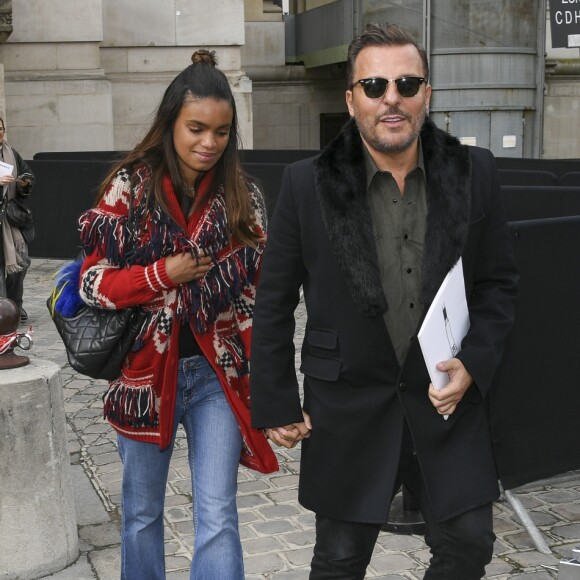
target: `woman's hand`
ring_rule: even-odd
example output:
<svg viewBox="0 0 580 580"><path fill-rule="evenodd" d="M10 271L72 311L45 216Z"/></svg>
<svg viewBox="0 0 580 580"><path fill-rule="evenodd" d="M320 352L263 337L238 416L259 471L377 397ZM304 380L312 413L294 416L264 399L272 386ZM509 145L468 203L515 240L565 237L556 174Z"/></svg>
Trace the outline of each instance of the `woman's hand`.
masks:
<svg viewBox="0 0 580 580"><path fill-rule="evenodd" d="M182 253L167 257L165 261L165 269L167 274L172 281L177 284L187 283L192 280L196 280L201 278L210 270L212 263L211 258L201 251L198 258L189 253Z"/></svg>
<svg viewBox="0 0 580 580"><path fill-rule="evenodd" d="M5 175L1 177L0 178L0 185L6 185L11 183L14 181L14 177L11 175Z"/></svg>

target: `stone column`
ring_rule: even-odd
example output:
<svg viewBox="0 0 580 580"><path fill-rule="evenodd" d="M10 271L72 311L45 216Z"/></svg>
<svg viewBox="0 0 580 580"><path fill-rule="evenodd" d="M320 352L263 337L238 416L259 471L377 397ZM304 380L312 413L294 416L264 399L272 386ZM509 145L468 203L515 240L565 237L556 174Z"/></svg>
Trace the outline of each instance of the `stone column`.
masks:
<svg viewBox="0 0 580 580"><path fill-rule="evenodd" d="M12 32L12 0L0 0L0 44L5 42ZM0 114L5 120L5 113L6 109L5 102L4 75L4 65L0 62Z"/></svg>
<svg viewBox="0 0 580 580"><path fill-rule="evenodd" d="M71 480L60 367L52 362L31 358L30 365L0 372L0 580L30 580L49 575L66 567L76 560L79 554L78 537Z"/></svg>

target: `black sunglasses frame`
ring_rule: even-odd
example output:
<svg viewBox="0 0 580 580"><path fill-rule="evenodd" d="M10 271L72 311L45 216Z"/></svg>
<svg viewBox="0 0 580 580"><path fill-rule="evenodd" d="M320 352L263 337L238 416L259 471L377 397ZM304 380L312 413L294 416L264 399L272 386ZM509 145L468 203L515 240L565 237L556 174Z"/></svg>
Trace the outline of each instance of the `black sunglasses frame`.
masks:
<svg viewBox="0 0 580 580"><path fill-rule="evenodd" d="M388 88L389 83L394 82L401 97L408 98L416 96L419 91L420 87L423 83L427 83L426 77L408 76L404 76L394 79L388 79L381 77L372 77L360 79L351 85L350 90L354 88L355 85L360 84L368 98L375 99L383 97ZM372 94L373 88L381 88L384 81L384 87L379 94ZM412 81L410 85L405 88L407 81ZM377 85L377 81L381 82Z"/></svg>

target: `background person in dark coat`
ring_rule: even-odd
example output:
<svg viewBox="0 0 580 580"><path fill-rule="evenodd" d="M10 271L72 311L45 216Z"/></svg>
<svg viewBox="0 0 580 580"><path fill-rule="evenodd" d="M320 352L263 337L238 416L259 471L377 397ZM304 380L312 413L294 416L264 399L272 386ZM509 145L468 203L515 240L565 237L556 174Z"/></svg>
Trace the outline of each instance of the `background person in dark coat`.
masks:
<svg viewBox="0 0 580 580"><path fill-rule="evenodd" d="M28 243L21 231L8 223L3 210L0 222L0 230L2 234L2 241L0 248L0 296L6 297L14 301L20 310L20 320L25 322L28 318L27 313L22 306L23 300L23 284L26 272L30 264L28 253ZM15 149L11 147L5 139L6 128L4 120L0 117L0 160L12 166L12 173L0 177L0 190L3 208L8 200L13 198L26 199L30 194L34 185L35 178L30 168Z"/></svg>
<svg viewBox="0 0 580 580"><path fill-rule="evenodd" d="M363 579L381 524L387 520L390 502L402 481L419 502L427 528L426 539L433 555L425 580L469 580L482 577L493 548L492 502L500 495L483 404L512 324L517 275L493 157L488 150L463 146L427 119L431 92L426 54L403 28L371 24L348 49L346 102L352 119L319 157L293 163L286 170L270 230L254 314L251 375L253 423L279 445L290 447L302 440L299 501L316 513L316 542L310 578ZM452 379L447 387L436 392L430 381L416 337L420 322L442 281L461 255L463 262L471 325L458 356L439 365ZM303 412L294 365L294 311L303 285L308 321L303 345L301 370L304 375Z"/></svg>

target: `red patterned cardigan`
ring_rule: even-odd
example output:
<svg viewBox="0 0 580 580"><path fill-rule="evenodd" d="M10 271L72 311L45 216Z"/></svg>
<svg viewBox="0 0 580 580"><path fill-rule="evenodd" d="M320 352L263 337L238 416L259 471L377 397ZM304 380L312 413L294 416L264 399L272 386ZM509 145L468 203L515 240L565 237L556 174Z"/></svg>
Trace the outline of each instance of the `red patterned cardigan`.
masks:
<svg viewBox="0 0 580 580"><path fill-rule="evenodd" d="M239 424L244 443L240 462L247 467L266 473L278 470L277 460L263 432L251 427L249 392L249 356L253 306L264 244L254 249L229 240L222 187L213 187L211 172L204 177L197 193L206 202L186 222L169 179L163 181L171 217L146 201L144 194L151 179L151 169L143 164L130 174L125 170L119 171L100 203L80 217L81 239L87 256L82 264L80 288L81 297L88 304L115 309L138 305L146 310L148 317L132 351L125 361L121 376L110 383L104 398L104 416L118 432L133 439L158 443L162 449L170 444L174 415L177 379L179 326L182 319L188 320L203 353L214 369ZM165 269L165 257L180 252L197 252L202 249L211 255L214 265L201 280L177 286L170 280ZM264 232L266 227L265 207L262 196L255 186L249 186L256 225ZM127 223L131 185L134 192L134 223L138 223L137 236L131 237Z"/></svg>

